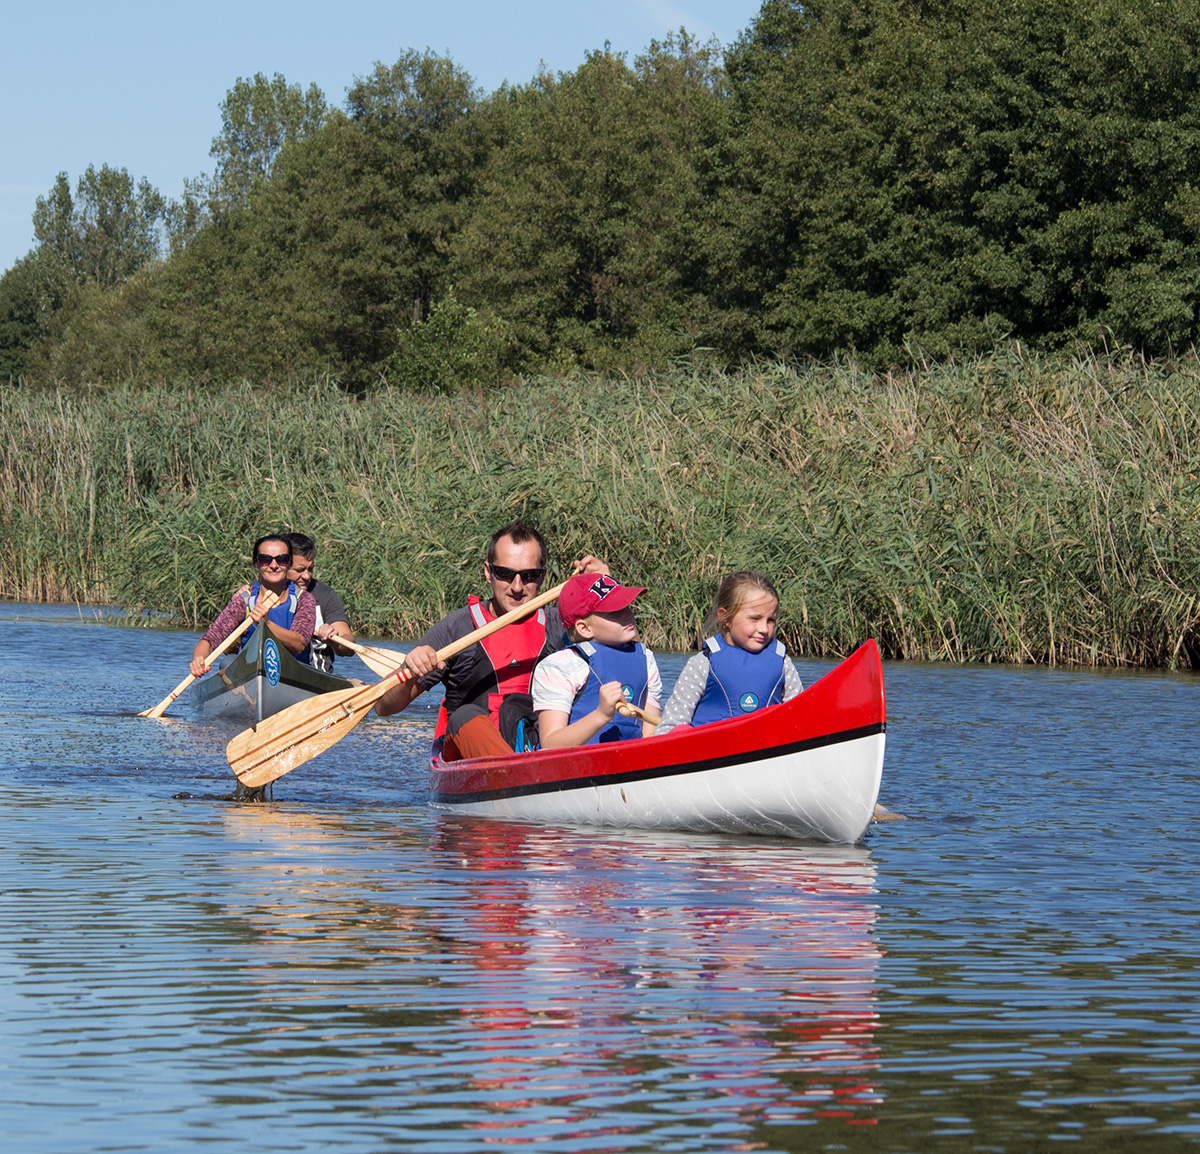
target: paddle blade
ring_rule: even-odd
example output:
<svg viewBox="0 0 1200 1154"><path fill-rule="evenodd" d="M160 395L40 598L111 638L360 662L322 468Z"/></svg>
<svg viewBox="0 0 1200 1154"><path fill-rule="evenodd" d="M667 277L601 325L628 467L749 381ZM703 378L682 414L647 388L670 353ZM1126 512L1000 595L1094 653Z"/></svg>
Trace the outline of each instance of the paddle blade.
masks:
<svg viewBox="0 0 1200 1154"><path fill-rule="evenodd" d="M355 651L364 664L377 676L384 677L395 672L402 667L405 654L379 647L371 646L359 646Z"/></svg>
<svg viewBox="0 0 1200 1154"><path fill-rule="evenodd" d="M365 717L375 703L396 681L393 677L379 683L321 695L298 703L234 737L226 747L228 762L236 777L244 786L257 787L273 781L308 761L338 742Z"/></svg>

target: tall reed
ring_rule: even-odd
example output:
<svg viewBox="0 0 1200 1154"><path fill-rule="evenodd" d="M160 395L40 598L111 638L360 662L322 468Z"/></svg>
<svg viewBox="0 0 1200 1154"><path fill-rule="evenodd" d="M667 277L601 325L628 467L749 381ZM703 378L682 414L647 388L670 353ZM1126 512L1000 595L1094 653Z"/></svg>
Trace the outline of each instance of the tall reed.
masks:
<svg viewBox="0 0 1200 1154"><path fill-rule="evenodd" d="M163 613L194 627L208 620L247 576L249 543L267 529L297 528L319 539L318 573L345 595L355 625L364 632L410 638L480 587L482 556L492 530L518 515L540 526L551 541L553 574L587 551L606 558L618 576L650 586L639 620L650 644L685 649L695 644L719 577L737 567L769 572L782 592L782 633L803 654L836 654L873 635L888 655L913 659L1152 665L1190 663L1200 614L1200 549L1191 528L1200 502L1200 369L1194 360L1164 365L1116 355L1047 359L1015 345L976 359L880 376L861 373L852 363L794 368L772 363L730 375L686 370L655 378L535 380L476 395L427 396L386 389L356 400L324 380L285 390L244 384L206 391L167 387L48 393L2 390L0 595L11 598L100 600Z"/></svg>

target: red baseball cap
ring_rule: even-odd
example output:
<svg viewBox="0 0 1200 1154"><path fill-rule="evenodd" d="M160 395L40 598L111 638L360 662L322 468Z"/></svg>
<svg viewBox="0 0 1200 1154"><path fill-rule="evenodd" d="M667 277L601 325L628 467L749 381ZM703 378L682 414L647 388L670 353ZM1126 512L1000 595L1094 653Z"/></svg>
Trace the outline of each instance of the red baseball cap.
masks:
<svg viewBox="0 0 1200 1154"><path fill-rule="evenodd" d="M570 629L581 619L595 612L615 612L629 606L646 588L623 586L608 574L584 573L573 576L566 584L557 601L559 614L565 628Z"/></svg>

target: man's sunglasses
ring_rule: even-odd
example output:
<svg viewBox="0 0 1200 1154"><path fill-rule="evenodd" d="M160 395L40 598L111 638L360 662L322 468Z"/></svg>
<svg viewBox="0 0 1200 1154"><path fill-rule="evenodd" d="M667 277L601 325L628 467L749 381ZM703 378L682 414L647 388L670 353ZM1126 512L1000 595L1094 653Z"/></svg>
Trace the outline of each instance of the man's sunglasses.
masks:
<svg viewBox="0 0 1200 1154"><path fill-rule="evenodd" d="M490 571L493 577L505 583L510 583L519 575L524 584L536 584L540 583L545 574L545 567L516 570L489 562Z"/></svg>
<svg viewBox="0 0 1200 1154"><path fill-rule="evenodd" d="M292 554L272 555L258 553L255 559L257 566L262 567L269 567L273 564L277 564L281 567L286 568L292 563Z"/></svg>

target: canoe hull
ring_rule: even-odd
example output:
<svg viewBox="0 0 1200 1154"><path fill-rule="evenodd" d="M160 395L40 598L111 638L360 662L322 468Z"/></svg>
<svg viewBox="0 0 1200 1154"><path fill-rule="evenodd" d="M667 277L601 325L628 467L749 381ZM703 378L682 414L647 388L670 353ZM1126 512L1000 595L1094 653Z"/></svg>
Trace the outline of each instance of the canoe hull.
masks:
<svg viewBox="0 0 1200 1154"><path fill-rule="evenodd" d="M631 742L455 762L434 761L431 770L431 804L437 809L470 815L539 822L777 836L845 844L857 843L868 828L879 792L885 745L885 708L881 665L874 642L870 642L792 701L748 718Z"/></svg>
<svg viewBox="0 0 1200 1154"><path fill-rule="evenodd" d="M254 724L316 694L352 688L352 683L346 679L318 671L298 661L264 629L256 629L248 645L221 668L212 671L202 680L196 683L195 697L200 713L206 717L218 717Z"/></svg>

